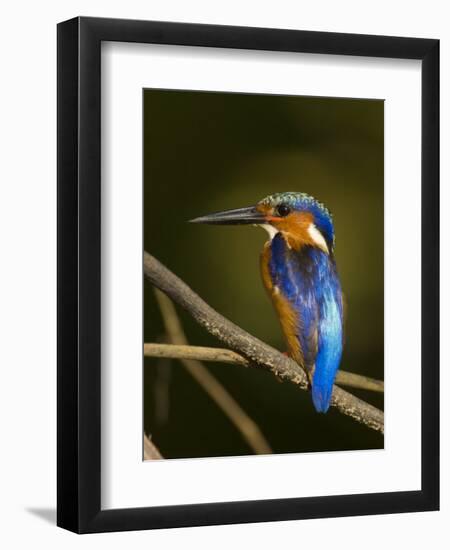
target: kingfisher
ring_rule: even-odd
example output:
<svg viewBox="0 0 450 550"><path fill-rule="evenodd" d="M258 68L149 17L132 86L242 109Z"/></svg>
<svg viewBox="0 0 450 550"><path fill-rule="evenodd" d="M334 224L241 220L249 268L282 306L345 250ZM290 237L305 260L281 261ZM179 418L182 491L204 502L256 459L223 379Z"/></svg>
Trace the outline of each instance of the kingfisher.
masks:
<svg viewBox="0 0 450 550"><path fill-rule="evenodd" d="M287 345L289 355L303 368L308 377L313 403L317 412L326 413L330 405L335 377L341 361L344 331L343 294L334 256L335 240L333 220L330 212L324 205L308 194L297 192L283 192L267 196L253 206L223 211L189 220L194 223L229 225L249 224L263 227L269 233L269 239L264 245L260 258L260 264L263 283L275 307Z"/></svg>

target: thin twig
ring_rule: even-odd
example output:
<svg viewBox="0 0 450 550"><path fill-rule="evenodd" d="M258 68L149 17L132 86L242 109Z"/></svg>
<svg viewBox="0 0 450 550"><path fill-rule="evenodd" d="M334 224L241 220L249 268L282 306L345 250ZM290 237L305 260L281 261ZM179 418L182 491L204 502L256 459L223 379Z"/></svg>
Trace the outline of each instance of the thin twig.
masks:
<svg viewBox="0 0 450 550"><path fill-rule="evenodd" d="M189 373L222 410L238 430L251 449L257 454L270 454L273 452L269 444L258 426L248 415L224 387L200 361L192 359L180 358L181 363ZM156 290L155 293L162 315L168 338L173 344L186 345L187 341L184 331L172 301L164 294Z"/></svg>
<svg viewBox="0 0 450 550"><path fill-rule="evenodd" d="M308 380L302 368L294 361L248 333L218 313L205 302L180 279L148 253L144 251L144 274L151 283L169 296L178 304L189 312L193 318L209 332L235 351L247 358L250 362L255 363L269 370L280 378L288 380L304 390L308 390ZM331 405L337 408L340 412L377 431L384 433L384 415L382 411L340 388L334 385Z"/></svg>
<svg viewBox="0 0 450 550"><path fill-rule="evenodd" d="M153 460L162 459L163 457L160 452L159 450L152 441L149 436L147 436L144 432L144 460Z"/></svg>
<svg viewBox="0 0 450 550"><path fill-rule="evenodd" d="M202 361L216 362L239 365L248 367L253 365L244 357L233 351L225 349L198 346L165 344L153 343L144 343L144 355L148 357L152 357L176 359L194 359ZM379 380L364 376L340 370L337 374L336 383L340 385L384 393L384 382Z"/></svg>
<svg viewBox="0 0 450 550"><path fill-rule="evenodd" d="M347 371L339 370L336 376L336 381L337 385L341 385L349 387L367 390L382 393L384 393L384 381L365 376L352 373Z"/></svg>

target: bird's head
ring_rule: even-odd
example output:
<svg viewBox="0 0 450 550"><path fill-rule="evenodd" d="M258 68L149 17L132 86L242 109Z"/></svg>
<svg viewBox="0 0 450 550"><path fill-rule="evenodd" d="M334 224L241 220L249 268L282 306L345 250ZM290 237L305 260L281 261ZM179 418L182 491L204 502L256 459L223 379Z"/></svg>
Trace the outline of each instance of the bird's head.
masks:
<svg viewBox="0 0 450 550"><path fill-rule="evenodd" d="M272 239L277 233L281 233L291 248L299 249L306 244L320 249L329 254L333 252L334 244L334 231L332 217L329 211L324 205L305 193L293 192L285 192L271 195L259 201L256 205L248 207L219 212L194 219L190 222L198 223L228 225L249 224L261 226L267 230Z"/></svg>

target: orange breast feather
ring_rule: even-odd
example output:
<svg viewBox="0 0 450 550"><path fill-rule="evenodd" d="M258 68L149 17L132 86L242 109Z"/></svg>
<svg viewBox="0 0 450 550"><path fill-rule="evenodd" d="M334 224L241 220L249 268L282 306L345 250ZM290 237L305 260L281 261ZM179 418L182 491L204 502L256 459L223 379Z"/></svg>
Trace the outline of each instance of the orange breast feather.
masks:
<svg viewBox="0 0 450 550"><path fill-rule="evenodd" d="M277 313L285 338L290 356L298 363L304 367L304 360L298 337L301 320L298 314L291 306L288 301L280 292L279 288L274 285L269 272L270 250L270 242L267 241L261 254L261 272L264 285L271 299Z"/></svg>

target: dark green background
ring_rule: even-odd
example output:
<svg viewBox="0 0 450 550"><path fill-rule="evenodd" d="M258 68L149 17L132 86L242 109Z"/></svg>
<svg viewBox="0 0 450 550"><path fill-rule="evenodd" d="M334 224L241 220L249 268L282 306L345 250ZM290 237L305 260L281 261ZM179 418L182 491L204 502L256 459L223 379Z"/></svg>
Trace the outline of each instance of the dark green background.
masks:
<svg viewBox="0 0 450 550"><path fill-rule="evenodd" d="M270 193L285 191L304 191L324 202L334 215L336 238L336 258L347 302L346 344L341 368L382 379L384 350L383 333L383 223L384 101L155 90L144 90L144 247L184 280L213 307L246 330L280 350L286 349L277 319L260 280L259 254L267 235L260 228L188 225L188 219L219 210L251 205ZM326 416L315 413L310 396L286 382L280 383L268 372L228 365L208 364L209 368L260 427L276 453L383 448L383 436L330 409ZM144 359L144 427L166 458L239 455L252 453L234 427L179 363ZM162 337L164 331L151 286L144 281L144 340L149 343ZM221 345L180 311L191 345ZM383 407L383 396L369 392L353 392L379 407Z"/></svg>

